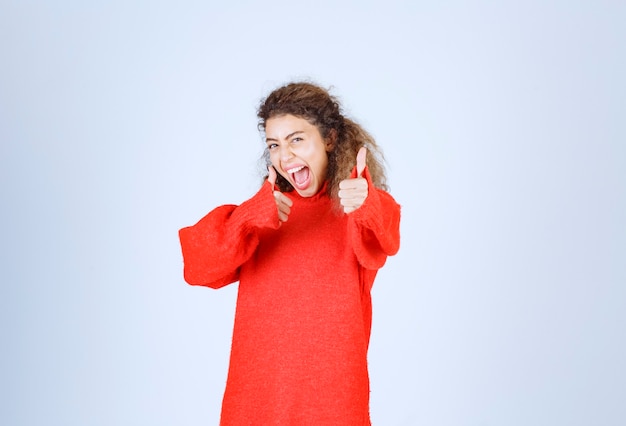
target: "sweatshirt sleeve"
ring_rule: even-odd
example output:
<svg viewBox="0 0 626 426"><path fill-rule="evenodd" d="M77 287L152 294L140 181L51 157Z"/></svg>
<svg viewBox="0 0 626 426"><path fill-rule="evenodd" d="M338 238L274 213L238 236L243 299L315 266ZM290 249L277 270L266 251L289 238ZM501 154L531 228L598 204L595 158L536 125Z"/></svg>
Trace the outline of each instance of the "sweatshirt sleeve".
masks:
<svg viewBox="0 0 626 426"><path fill-rule="evenodd" d="M400 219L400 207L389 193L377 188L373 184L367 166L363 174L368 183L368 195L363 205L356 210L349 214L349 234L359 263L366 269L377 270L383 266L387 257L396 254L399 249L400 239L399 231Z"/></svg>
<svg viewBox="0 0 626 426"><path fill-rule="evenodd" d="M190 284L219 288L239 280L239 267L250 258L258 246L259 240L259 230L264 228L277 229L280 224L271 185L266 181L257 194L240 205L225 205L218 207L210 212L195 225L183 228L179 231L179 235L184 263L184 280Z"/></svg>

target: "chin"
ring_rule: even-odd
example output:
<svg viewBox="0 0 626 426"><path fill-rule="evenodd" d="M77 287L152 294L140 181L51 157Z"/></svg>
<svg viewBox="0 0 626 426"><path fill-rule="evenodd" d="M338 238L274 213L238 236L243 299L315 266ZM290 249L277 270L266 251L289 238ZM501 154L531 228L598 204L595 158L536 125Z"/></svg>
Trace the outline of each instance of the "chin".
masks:
<svg viewBox="0 0 626 426"><path fill-rule="evenodd" d="M308 188L304 190L300 190L296 189L296 190L300 196L306 198L311 197L315 195L319 192L320 187L309 186Z"/></svg>

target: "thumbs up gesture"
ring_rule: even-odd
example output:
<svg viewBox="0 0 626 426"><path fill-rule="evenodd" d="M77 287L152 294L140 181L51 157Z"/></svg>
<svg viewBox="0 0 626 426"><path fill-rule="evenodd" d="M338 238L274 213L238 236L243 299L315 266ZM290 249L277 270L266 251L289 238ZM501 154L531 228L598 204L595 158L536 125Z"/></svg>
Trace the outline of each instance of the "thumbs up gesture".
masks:
<svg viewBox="0 0 626 426"><path fill-rule="evenodd" d="M340 182L338 195L340 199L340 202L343 207L345 213L351 213L360 207L365 201L368 195L368 184L366 179L361 176L365 168L367 151L366 147L361 147L356 158L356 165L357 177L346 179Z"/></svg>
<svg viewBox="0 0 626 426"><path fill-rule="evenodd" d="M286 222L290 213L290 209L293 204L292 200L279 191L275 190L273 192L274 197L277 207L279 220L282 222ZM268 180L274 190L275 182L277 178L277 174L273 166L268 166Z"/></svg>

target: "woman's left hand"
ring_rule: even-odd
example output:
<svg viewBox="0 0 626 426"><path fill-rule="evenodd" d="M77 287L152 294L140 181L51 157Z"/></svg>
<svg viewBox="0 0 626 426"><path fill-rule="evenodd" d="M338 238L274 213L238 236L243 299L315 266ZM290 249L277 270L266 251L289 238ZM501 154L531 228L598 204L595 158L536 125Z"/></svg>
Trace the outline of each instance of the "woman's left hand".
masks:
<svg viewBox="0 0 626 426"><path fill-rule="evenodd" d="M346 179L340 182L338 195L340 199L340 202L343 207L345 213L351 213L360 207L365 201L368 195L368 184L366 179L361 177L366 165L367 148L361 147L357 154L356 161L357 177Z"/></svg>

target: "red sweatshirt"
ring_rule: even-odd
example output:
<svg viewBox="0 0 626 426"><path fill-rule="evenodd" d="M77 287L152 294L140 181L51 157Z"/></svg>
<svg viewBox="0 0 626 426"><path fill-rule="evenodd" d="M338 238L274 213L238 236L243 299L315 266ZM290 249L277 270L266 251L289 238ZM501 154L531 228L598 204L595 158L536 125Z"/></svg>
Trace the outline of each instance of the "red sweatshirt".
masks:
<svg viewBox="0 0 626 426"><path fill-rule="evenodd" d="M184 261L184 276L187 283L218 288L239 280L239 285L228 377L222 406L221 425L347 425L369 425L369 384L367 356L371 322L371 288L378 269L384 265L387 256L395 254L399 247L400 207L389 194L373 187L367 168L364 173L369 185L369 194L362 206L348 215L334 209L325 187L315 196L303 199L295 191L286 194L294 201L288 221L280 224L270 184L266 182L255 196L238 206L225 205L215 209L193 226L181 229L179 233Z"/></svg>

